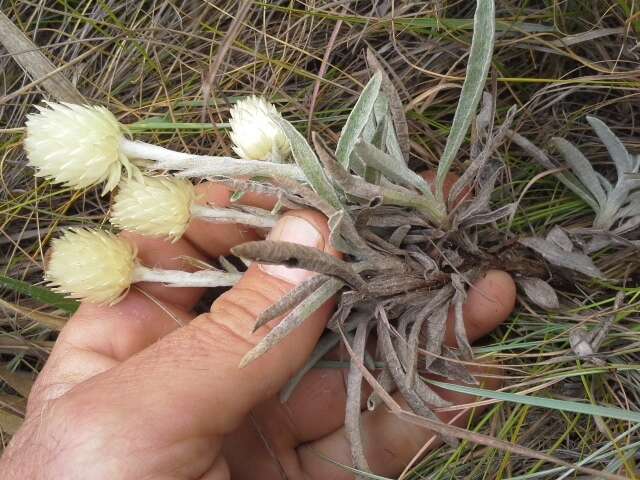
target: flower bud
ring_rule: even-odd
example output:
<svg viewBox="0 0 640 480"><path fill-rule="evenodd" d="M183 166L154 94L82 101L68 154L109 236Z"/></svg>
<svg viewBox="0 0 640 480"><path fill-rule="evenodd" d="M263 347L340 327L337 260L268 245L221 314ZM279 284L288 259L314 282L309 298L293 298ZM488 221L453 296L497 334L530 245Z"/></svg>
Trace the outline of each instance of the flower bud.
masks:
<svg viewBox="0 0 640 480"><path fill-rule="evenodd" d="M111 223L119 228L151 236L169 237L175 241L183 235L191 219L191 208L196 198L194 186L186 179L163 177L143 177L137 180L130 179L123 182L120 186L115 198L111 215Z"/></svg>
<svg viewBox="0 0 640 480"><path fill-rule="evenodd" d="M84 229L68 229L61 238L53 239L51 253L46 269L45 278L55 291L65 293L72 297L99 304L113 304L118 302L127 292L134 278L137 251L135 246L107 231Z"/></svg>
<svg viewBox="0 0 640 480"><path fill-rule="evenodd" d="M237 102L230 112L232 117L229 122L231 127L230 136L234 144L234 150L242 159L259 160L264 160L280 162L286 159L290 152L290 144L280 127L270 119L269 115L280 115L272 104L260 97L251 96Z"/></svg>
<svg viewBox="0 0 640 480"><path fill-rule="evenodd" d="M38 106L39 113L29 115L26 123L27 133L24 144L30 164L36 169L36 175L52 179L56 182L76 188L85 188L107 180L104 192L112 190L119 182L123 166L129 175L132 167L127 157L121 152L120 145L123 138L122 127L112 113L102 106L90 106L65 103L47 103L47 107Z"/></svg>

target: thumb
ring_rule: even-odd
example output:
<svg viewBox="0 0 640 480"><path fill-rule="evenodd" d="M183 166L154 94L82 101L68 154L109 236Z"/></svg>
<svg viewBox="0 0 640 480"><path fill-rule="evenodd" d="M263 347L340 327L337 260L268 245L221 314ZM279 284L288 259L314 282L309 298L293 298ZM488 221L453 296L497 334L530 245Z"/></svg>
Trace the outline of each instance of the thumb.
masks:
<svg viewBox="0 0 640 480"><path fill-rule="evenodd" d="M326 325L333 306L330 300L274 348L243 369L238 366L242 358L269 332L276 320L252 333L257 316L314 273L280 266L252 264L238 284L217 299L212 306L210 313L200 315L187 325L166 336L153 345L114 368L77 387L67 394L72 405L83 404L82 398L72 398L84 394L99 395L106 408L104 414L115 422L129 420L134 411L139 424L154 425L153 434L166 441L191 437L200 433L207 436L224 434L233 431L254 406L275 394L305 362ZM284 215L270 233L269 238L312 246L337 256L328 241L329 232L325 217L314 211L295 211ZM185 412L180 421L165 421L175 417L176 412Z"/></svg>

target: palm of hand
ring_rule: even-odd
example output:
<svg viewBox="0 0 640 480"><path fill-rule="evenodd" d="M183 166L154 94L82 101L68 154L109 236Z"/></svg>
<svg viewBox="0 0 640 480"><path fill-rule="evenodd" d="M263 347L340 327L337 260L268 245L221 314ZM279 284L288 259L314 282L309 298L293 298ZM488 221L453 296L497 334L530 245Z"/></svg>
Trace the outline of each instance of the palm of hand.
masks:
<svg viewBox="0 0 640 480"><path fill-rule="evenodd" d="M40 461L32 464L29 478L168 478L177 479L274 478L348 479L352 474L323 459L351 465L349 449L343 428L346 393L342 369L314 369L305 376L287 403L281 404L275 396L286 380L301 366L324 327L332 306L325 305L276 349L241 371L236 368L241 357L264 333L248 334L257 315L292 286L253 265L240 283L214 303L211 313L197 316L190 312L203 293L200 289L176 289L155 285L142 285L114 308L83 305L62 333L30 399L25 426L15 439L5 459L9 466L22 447L34 449ZM256 233L235 225L215 225L195 221L184 238L175 243L130 236L138 245L140 257L145 264L167 268L185 268L181 257L189 256L203 260L227 253L232 246L256 238ZM367 457L374 471L382 475L396 475L432 435L427 430L401 422L383 406L372 412L364 411L361 419ZM515 297L512 279L502 272L490 272L470 293L465 315L470 340L477 339L495 328L511 311ZM220 205L228 203L229 192L218 186L205 184L200 187L207 201ZM296 212L297 217L306 219L326 240L328 232L323 217L313 212ZM268 209L272 200L246 194L243 201ZM448 391L440 394L456 405L471 399ZM440 412L442 419L452 419L459 411Z"/></svg>

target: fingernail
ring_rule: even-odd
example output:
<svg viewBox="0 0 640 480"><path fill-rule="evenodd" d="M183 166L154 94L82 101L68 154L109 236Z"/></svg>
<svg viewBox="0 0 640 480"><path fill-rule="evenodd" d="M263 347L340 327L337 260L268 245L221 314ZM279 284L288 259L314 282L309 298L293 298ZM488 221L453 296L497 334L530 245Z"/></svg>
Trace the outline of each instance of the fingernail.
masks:
<svg viewBox="0 0 640 480"><path fill-rule="evenodd" d="M285 241L316 248L320 250L324 250L324 238L314 225L303 218L292 215L287 215L278 221L269 234L267 238L269 240ZM298 284L314 275L314 273L303 269L295 268L291 268L279 265L266 265L260 264L259 266L265 273L293 284Z"/></svg>

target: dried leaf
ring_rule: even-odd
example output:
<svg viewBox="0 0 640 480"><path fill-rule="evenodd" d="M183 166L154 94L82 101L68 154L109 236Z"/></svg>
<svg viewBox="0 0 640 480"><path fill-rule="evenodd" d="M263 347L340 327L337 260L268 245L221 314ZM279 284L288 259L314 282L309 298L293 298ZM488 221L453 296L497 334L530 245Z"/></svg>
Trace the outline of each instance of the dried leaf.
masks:
<svg viewBox="0 0 640 480"><path fill-rule="evenodd" d="M392 376L388 368L385 365L380 372L377 378L377 380L381 387L387 392L392 393L395 388L395 384ZM382 402L381 398L374 390L370 395L367 401L367 409L370 411L374 411Z"/></svg>
<svg viewBox="0 0 640 480"><path fill-rule="evenodd" d="M461 356L463 359L468 361L473 358L473 352L469 342L466 330L466 326L464 320L464 312L463 307L467 297L464 284L464 280L460 274L452 274L451 276L452 284L455 289L455 291L452 302L454 309L454 331L458 348Z"/></svg>
<svg viewBox="0 0 640 480"><path fill-rule="evenodd" d="M443 345L443 356L434 360L428 367L428 371L436 375L439 375L453 381L471 385L478 385L479 383L464 365L456 361L457 359L454 351Z"/></svg>
<svg viewBox="0 0 640 480"><path fill-rule="evenodd" d="M33 384L33 379L22 372L14 372L8 369L6 366L0 365L0 379L9 385L14 390L25 398L28 398Z"/></svg>
<svg viewBox="0 0 640 480"><path fill-rule="evenodd" d="M570 269L584 274L591 277L605 279L604 274L599 270L588 256L577 252L568 252L560 248L554 243L538 237L531 237L519 239L519 243L535 251L548 261L554 265Z"/></svg>
<svg viewBox="0 0 640 480"><path fill-rule="evenodd" d="M344 284L339 280L331 278L323 284L303 302L297 306L276 326L249 352L240 361L239 368L243 368L247 365L267 352L281 341L292 331L299 326L310 316L328 300L340 290Z"/></svg>
<svg viewBox="0 0 640 480"><path fill-rule="evenodd" d="M22 307L18 305L7 302L4 300L0 299L0 307L34 321L54 331L60 331L65 325L67 320L61 317L39 312L35 310Z"/></svg>
<svg viewBox="0 0 640 480"><path fill-rule="evenodd" d="M237 256L261 263L269 264L282 265L292 268L299 268L339 278L358 289L366 291L367 287L365 282L354 270L352 265L318 249L294 243L288 242L264 240L260 241L247 242L232 248L232 253Z"/></svg>
<svg viewBox="0 0 640 480"><path fill-rule="evenodd" d="M390 145L397 144L401 155L397 158L403 158L406 164L409 157L410 143L408 126L402 101L393 83L386 72L382 63L384 60L378 58L371 49L367 49L366 53L368 64L382 74L382 89L389 100L389 107L393 121L394 128L387 130L394 138L387 142L387 146L389 153L393 154L393 148L389 148Z"/></svg>
<svg viewBox="0 0 640 480"><path fill-rule="evenodd" d="M383 309L379 307L376 311L379 316L377 327L378 336L381 340L382 352L384 359L396 385L409 406L415 413L423 417L428 418L436 422L442 422L428 407L413 389L407 387L402 366L393 347L389 331L390 328L386 314ZM457 445L457 440L446 433L442 433L443 440L453 446Z"/></svg>
<svg viewBox="0 0 640 480"><path fill-rule="evenodd" d="M363 376L361 370L356 364L363 363L367 337L369 330L369 322L361 322L357 327L353 342L353 346L354 358L352 358L351 363L347 377L347 394L345 410L345 433L350 445L353 466L358 469L367 472L371 471L365 456L361 430L361 408L360 410L362 382ZM364 478L362 475L357 477Z"/></svg>
<svg viewBox="0 0 640 480"><path fill-rule="evenodd" d="M482 213L478 213L465 219L461 226L464 229L474 226L483 225L496 222L503 218L512 215L516 210L518 204L514 202L503 206L493 211Z"/></svg>
<svg viewBox="0 0 640 480"><path fill-rule="evenodd" d="M316 275L296 286L296 287L286 294L277 302L270 306L259 315L254 325L252 332L254 332L267 323L272 320L290 310L304 300L321 285L329 279L324 275Z"/></svg>
<svg viewBox="0 0 640 480"><path fill-rule="evenodd" d="M332 246L341 252L350 254L356 257L375 257L379 256L361 237L354 224L352 219L345 210L341 210L328 217L328 225L330 229L330 235L329 239Z"/></svg>
<svg viewBox="0 0 640 480"><path fill-rule="evenodd" d="M516 279L516 283L523 289L528 298L532 300L537 305L545 309L552 310L559 308L559 301L555 290L546 282L538 278L528 277L521 277Z"/></svg>
<svg viewBox="0 0 640 480"><path fill-rule="evenodd" d="M0 431L6 434L10 435L14 435L18 430L22 424L24 420L23 418L19 416L9 412L0 409Z"/></svg>
<svg viewBox="0 0 640 480"><path fill-rule="evenodd" d="M11 20L6 14L0 11L0 43L12 57L35 82L41 82L43 88L58 101L81 104L85 103L85 99L77 89L51 61L42 53L41 49L30 40Z"/></svg>
<svg viewBox="0 0 640 480"><path fill-rule="evenodd" d="M591 475L595 478L603 478L609 480L625 480L625 477L567 462L552 456L509 442L500 440L492 436L486 435L471 431L466 429L443 423L439 420L427 417L423 418L405 410L396 409L392 411L400 418L413 424L422 426L439 434L457 438L468 441L474 444L485 445L489 447L498 449L528 458L533 458L559 465Z"/></svg>
<svg viewBox="0 0 640 480"><path fill-rule="evenodd" d="M393 232L389 238L389 243L397 247L401 246L402 242L412 227L412 225L405 225L400 226Z"/></svg>
<svg viewBox="0 0 640 480"><path fill-rule="evenodd" d="M573 243L564 229L556 224L550 231L547 235L546 240L554 243L563 250L569 252L573 251Z"/></svg>

